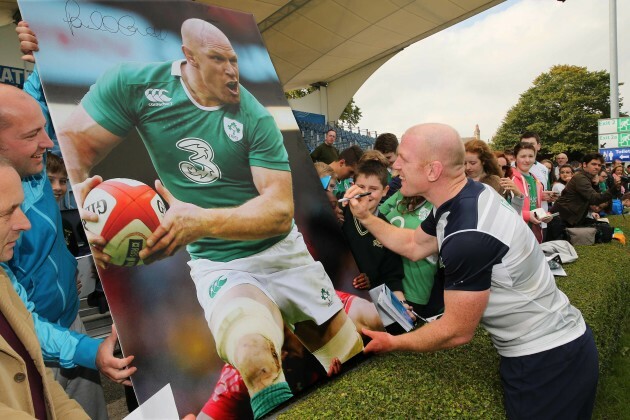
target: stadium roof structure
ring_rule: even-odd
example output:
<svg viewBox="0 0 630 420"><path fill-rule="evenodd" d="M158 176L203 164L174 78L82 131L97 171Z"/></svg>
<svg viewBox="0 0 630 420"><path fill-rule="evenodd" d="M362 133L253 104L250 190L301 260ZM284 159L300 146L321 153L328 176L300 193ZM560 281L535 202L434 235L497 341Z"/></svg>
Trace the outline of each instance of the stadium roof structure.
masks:
<svg viewBox="0 0 630 420"><path fill-rule="evenodd" d="M198 0L202 2L253 14L285 91L314 85L326 87L326 92L308 105L308 101L302 101L304 106L311 109L326 101L323 112L330 120L337 119L351 98L370 75L388 60L408 46L505 1L503 0L238 0Z"/></svg>
<svg viewBox="0 0 630 420"><path fill-rule="evenodd" d="M199 2L253 14L285 91L315 85L320 87L317 93L298 100L289 101L294 108L326 115L327 120L336 120L352 97L364 82L383 64L406 47L451 26L503 2L505 0L196 0ZM16 0L0 0L0 14L8 18L18 6Z"/></svg>
<svg viewBox="0 0 630 420"><path fill-rule="evenodd" d="M504 1L500 0L238 0L199 0L202 2L253 14L258 25L285 90L301 88L320 82L329 83L372 64L391 57L406 47Z"/></svg>

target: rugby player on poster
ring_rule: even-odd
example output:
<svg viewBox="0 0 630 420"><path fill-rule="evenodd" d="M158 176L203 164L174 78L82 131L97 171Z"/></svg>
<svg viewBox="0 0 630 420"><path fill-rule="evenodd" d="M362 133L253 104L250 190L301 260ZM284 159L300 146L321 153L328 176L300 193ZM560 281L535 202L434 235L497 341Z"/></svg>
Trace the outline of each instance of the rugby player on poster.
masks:
<svg viewBox="0 0 630 420"><path fill-rule="evenodd" d="M281 367L280 354L283 341L283 321L294 327L294 333L329 373L338 370L340 364L363 350L362 339L345 312L322 265L311 258L294 223L291 173L281 134L270 114L240 83L237 57L227 37L216 27L200 19L188 19L182 26L184 60L162 63L124 63L108 71L94 84L58 133L68 171L80 201L100 181L99 177L89 178L90 169L104 158L135 127L144 143L161 181L156 181L156 189L171 205L162 224L148 240L141 256L146 263L170 256L184 244L191 256L191 274L220 357L238 369L247 387L255 417L260 417L292 396ZM105 266L109 257L96 249L95 259ZM89 240L101 249L105 244L103 238L93 237Z"/></svg>

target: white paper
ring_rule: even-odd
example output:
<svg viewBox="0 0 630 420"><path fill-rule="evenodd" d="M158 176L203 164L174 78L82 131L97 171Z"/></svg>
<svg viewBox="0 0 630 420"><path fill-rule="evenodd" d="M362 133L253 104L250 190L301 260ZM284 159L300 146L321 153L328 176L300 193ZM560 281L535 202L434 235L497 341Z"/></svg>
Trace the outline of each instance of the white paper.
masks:
<svg viewBox="0 0 630 420"><path fill-rule="evenodd" d="M127 420L176 420L180 418L176 407L173 393L170 384L168 384L141 405L130 414L123 419Z"/></svg>
<svg viewBox="0 0 630 420"><path fill-rule="evenodd" d="M567 275L561 264L558 261L560 258L558 253L555 253L545 257L548 262L554 259L556 263L554 267L550 266L551 273L555 276L567 276Z"/></svg>

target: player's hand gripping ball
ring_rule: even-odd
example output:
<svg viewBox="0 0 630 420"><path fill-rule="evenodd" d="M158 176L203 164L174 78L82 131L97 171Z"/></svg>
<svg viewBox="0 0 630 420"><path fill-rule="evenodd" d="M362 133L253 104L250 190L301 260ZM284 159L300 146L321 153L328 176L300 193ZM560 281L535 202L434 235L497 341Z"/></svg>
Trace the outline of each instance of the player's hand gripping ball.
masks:
<svg viewBox="0 0 630 420"><path fill-rule="evenodd" d="M104 238L108 242L102 251L111 257L110 263L117 266L134 266L144 264L139 257L139 253L146 245L146 240L160 224L166 212L166 206L164 201L154 189L139 181L122 178L115 178L103 182L90 191L84 201L84 208L99 215L98 222L83 221L85 229Z"/></svg>

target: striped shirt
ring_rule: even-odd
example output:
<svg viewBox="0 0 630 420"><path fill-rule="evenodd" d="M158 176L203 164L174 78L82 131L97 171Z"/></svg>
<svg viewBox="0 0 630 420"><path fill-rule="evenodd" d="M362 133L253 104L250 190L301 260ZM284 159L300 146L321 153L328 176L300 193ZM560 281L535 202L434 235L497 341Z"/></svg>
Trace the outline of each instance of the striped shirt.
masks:
<svg viewBox="0 0 630 420"><path fill-rule="evenodd" d="M445 267L445 290L481 291L490 289L489 301L480 322L489 333L494 345L501 356L515 357L533 354L561 346L581 336L586 331L586 325L579 310L572 306L564 293L559 290L541 249L531 231L510 205L489 186L468 179L466 186L454 197L432 212L421 226L424 232L438 238L440 262Z"/></svg>

